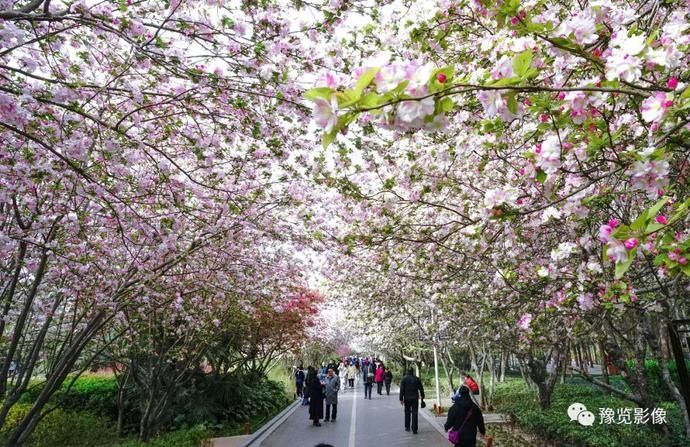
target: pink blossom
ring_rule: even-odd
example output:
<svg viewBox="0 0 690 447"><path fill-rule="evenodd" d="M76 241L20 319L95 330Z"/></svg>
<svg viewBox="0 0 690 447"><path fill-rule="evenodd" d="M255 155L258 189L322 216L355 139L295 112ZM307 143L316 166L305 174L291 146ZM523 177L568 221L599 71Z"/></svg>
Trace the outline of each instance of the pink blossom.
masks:
<svg viewBox="0 0 690 447"><path fill-rule="evenodd" d="M331 97L330 102L323 98L318 98L314 100L313 113L315 121L318 127L323 129L325 133L331 133L337 124L338 116L337 117L338 109L338 103L336 95L334 93Z"/></svg>
<svg viewBox="0 0 690 447"><path fill-rule="evenodd" d="M661 121L666 111L672 104L673 95L662 92L658 92L643 101L641 111L643 120L646 122L657 122Z"/></svg>
<svg viewBox="0 0 690 447"><path fill-rule="evenodd" d="M521 316L521 317L518 322L518 326L522 329L524 330L528 330L533 317L531 313L526 313Z"/></svg>
<svg viewBox="0 0 690 447"><path fill-rule="evenodd" d="M639 243L638 239L634 238L630 238L624 241L624 245L626 249L630 250L636 247Z"/></svg>
<svg viewBox="0 0 690 447"><path fill-rule="evenodd" d="M514 76L512 59L505 55L503 55L497 63L496 67L491 73L492 79L496 80L504 78L508 78Z"/></svg>
<svg viewBox="0 0 690 447"><path fill-rule="evenodd" d="M670 167L669 162L664 159L656 160L645 159L637 161L632 165L630 174L631 176L633 188L637 190L641 190L645 191L648 197L653 199L661 196L660 192L669 185L669 177Z"/></svg>
<svg viewBox="0 0 690 447"><path fill-rule="evenodd" d="M594 307L594 298L592 294L590 293L583 293L585 294L581 294L577 297L577 301L581 309L585 311L590 310Z"/></svg>
<svg viewBox="0 0 690 447"><path fill-rule="evenodd" d="M562 166L561 155L561 147L560 142L557 136L552 135L541 143L541 150L538 151L537 160L542 170L548 174L553 174Z"/></svg>
<svg viewBox="0 0 690 447"><path fill-rule="evenodd" d="M656 222L663 225L667 225L668 223L666 216L662 215L660 215L655 218Z"/></svg>
<svg viewBox="0 0 690 447"><path fill-rule="evenodd" d="M606 253L609 258L616 263L621 263L626 261L628 256L626 247L619 241L613 238L608 241Z"/></svg>
<svg viewBox="0 0 690 447"><path fill-rule="evenodd" d="M609 225L603 225L600 227L599 234L599 240L604 243L608 243L611 237L611 234L614 228Z"/></svg>
<svg viewBox="0 0 690 447"><path fill-rule="evenodd" d="M668 80L667 87L674 90L676 89L678 85L678 81L677 78L673 77L672 77Z"/></svg>

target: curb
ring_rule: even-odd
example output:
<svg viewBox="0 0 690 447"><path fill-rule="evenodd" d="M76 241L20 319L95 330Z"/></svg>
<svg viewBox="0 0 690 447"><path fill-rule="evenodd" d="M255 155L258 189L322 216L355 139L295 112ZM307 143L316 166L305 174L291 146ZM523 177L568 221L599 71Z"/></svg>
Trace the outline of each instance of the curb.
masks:
<svg viewBox="0 0 690 447"><path fill-rule="evenodd" d="M444 438L447 437L446 431L444 429L436 419L436 416L432 414L429 410L424 409L420 409L421 414Z"/></svg>
<svg viewBox="0 0 690 447"><path fill-rule="evenodd" d="M280 413L265 424L248 439L243 444L242 442L241 447L258 446L284 422L300 405L302 401L301 399L295 401L287 407Z"/></svg>

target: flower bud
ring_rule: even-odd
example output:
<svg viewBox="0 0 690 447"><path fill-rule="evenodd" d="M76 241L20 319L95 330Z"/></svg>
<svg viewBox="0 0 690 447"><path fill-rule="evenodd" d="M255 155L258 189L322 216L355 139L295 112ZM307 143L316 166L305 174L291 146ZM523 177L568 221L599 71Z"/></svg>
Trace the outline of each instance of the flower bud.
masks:
<svg viewBox="0 0 690 447"><path fill-rule="evenodd" d="M626 249L630 250L636 247L639 243L638 239L634 238L630 238L623 242Z"/></svg>

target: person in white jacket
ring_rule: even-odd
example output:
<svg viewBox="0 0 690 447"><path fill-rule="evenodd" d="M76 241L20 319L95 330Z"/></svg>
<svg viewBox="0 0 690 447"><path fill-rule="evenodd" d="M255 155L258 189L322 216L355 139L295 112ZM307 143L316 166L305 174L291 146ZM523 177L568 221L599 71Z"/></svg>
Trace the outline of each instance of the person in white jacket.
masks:
<svg viewBox="0 0 690 447"><path fill-rule="evenodd" d="M350 387L353 388L354 386L355 378L357 374L357 370L356 366L352 363L348 366L348 382Z"/></svg>

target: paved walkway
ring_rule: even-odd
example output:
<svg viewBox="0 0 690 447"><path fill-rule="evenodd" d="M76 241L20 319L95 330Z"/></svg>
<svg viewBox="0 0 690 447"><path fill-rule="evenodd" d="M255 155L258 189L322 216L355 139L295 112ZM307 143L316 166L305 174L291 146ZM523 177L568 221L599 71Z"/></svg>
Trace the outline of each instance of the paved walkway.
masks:
<svg viewBox="0 0 690 447"><path fill-rule="evenodd" d="M260 445L267 447L280 447L291 446L312 447L320 443L326 443L338 447L382 446L400 447L409 446L446 447L450 445L447 440L422 414L420 407L418 435L404 430L404 411L398 400L397 388L390 396L385 396L385 388L382 396L377 395L375 386L370 400L365 400L362 384L357 384L355 389L340 390L337 422L323 422L321 427L313 427L308 417L308 406L301 406Z"/></svg>

